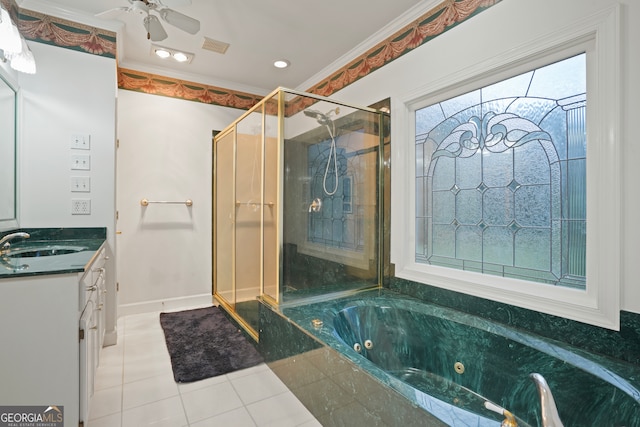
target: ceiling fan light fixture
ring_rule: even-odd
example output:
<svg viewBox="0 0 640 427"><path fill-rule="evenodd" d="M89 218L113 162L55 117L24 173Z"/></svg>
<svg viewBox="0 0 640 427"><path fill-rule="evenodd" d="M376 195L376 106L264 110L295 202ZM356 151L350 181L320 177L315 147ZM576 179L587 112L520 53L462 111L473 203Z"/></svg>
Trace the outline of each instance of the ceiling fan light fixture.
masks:
<svg viewBox="0 0 640 427"><path fill-rule="evenodd" d="M143 15L147 15L148 14L150 9L148 5L143 1L139 0L133 0L131 3L131 9L136 12Z"/></svg>
<svg viewBox="0 0 640 427"><path fill-rule="evenodd" d="M158 18L154 15L147 15L143 20L144 27L147 31L147 38L153 41L161 41L167 38L168 35L161 24Z"/></svg>
<svg viewBox="0 0 640 427"><path fill-rule="evenodd" d="M290 62L288 60L284 59L279 59L275 61L274 62L274 67L282 69L286 68L290 66Z"/></svg>
<svg viewBox="0 0 640 427"><path fill-rule="evenodd" d="M143 24L147 32L147 39L156 42L166 39L168 35L162 26L160 20L190 34L197 34L200 30L200 21L170 8L172 5L179 6L187 6L191 4L191 0L128 0L131 6L123 6L112 9L94 15L104 19L111 19L118 18L124 12L132 12L143 16Z"/></svg>
<svg viewBox="0 0 640 427"><path fill-rule="evenodd" d="M200 28L200 24L199 20L190 17L174 10L166 8L162 9L159 9L158 12L163 20L172 25L186 32L191 34L195 34L199 32Z"/></svg>

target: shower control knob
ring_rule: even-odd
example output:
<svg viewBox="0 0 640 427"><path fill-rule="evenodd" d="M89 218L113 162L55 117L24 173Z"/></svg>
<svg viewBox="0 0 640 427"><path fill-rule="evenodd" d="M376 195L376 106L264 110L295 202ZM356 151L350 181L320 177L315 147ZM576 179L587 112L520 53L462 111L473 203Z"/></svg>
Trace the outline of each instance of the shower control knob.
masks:
<svg viewBox="0 0 640 427"><path fill-rule="evenodd" d="M320 212L320 211L322 207L322 200L319 198L315 198L312 202L309 207L309 212Z"/></svg>

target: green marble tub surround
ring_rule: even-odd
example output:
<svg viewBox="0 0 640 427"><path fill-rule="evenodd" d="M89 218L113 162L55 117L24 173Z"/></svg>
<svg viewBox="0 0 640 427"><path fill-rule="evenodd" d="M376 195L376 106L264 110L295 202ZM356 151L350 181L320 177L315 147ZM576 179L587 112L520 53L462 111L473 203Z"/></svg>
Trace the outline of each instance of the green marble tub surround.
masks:
<svg viewBox="0 0 640 427"><path fill-rule="evenodd" d="M258 344L258 348L264 359L268 362L279 360L285 358L294 356L323 347L324 346L313 337L302 332L298 326L264 303L260 303L258 308L259 324L259 333L260 339Z"/></svg>
<svg viewBox="0 0 640 427"><path fill-rule="evenodd" d="M106 242L106 227L91 228L23 228L0 233L0 239L6 235L19 232L28 234L30 238L13 239L0 257L0 279L51 274L64 274L84 271L85 266L91 261L97 250Z"/></svg>
<svg viewBox="0 0 640 427"><path fill-rule="evenodd" d="M272 370L310 411L323 426L368 426L441 427L447 425L379 380L337 351L319 340L281 313L261 302L260 311L260 323L261 327L259 347L269 366Z"/></svg>
<svg viewBox="0 0 640 427"><path fill-rule="evenodd" d="M564 342L573 346L584 350L627 362L640 367L640 314L622 311L620 331L615 331L590 325L575 321L460 293L403 279L392 278L389 289L418 299L423 301L448 307L491 320L545 337Z"/></svg>
<svg viewBox="0 0 640 427"><path fill-rule="evenodd" d="M451 425L483 425L500 420L482 407L486 399L516 413L520 425L539 425L539 402L534 384L528 377L529 373L538 371L547 377L563 415L572 422L583 415L591 421L581 425L640 425L640 369L632 364L570 346L566 343L529 333L503 324L438 305L431 304L387 290L361 292L351 297L282 309L285 317L337 351L356 365L364 368L380 381ZM456 372L455 365L457 361L463 362L466 368L463 375ZM373 350L368 354L364 344L365 339L373 340ZM357 342L361 344L361 353L357 353L352 346ZM594 420L601 424L588 424Z"/></svg>

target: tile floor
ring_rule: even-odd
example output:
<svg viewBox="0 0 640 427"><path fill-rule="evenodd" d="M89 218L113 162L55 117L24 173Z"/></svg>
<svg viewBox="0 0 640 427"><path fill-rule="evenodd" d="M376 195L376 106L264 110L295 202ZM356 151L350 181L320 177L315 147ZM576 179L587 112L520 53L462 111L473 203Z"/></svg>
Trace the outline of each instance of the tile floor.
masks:
<svg viewBox="0 0 640 427"><path fill-rule="evenodd" d="M156 427L259 426L320 426L320 424L270 369L266 364L197 382L178 384L174 381L169 357L159 319L159 312L126 316L118 319L118 345L102 348L100 363L96 376L95 391L91 404L88 427L135 427L152 426Z"/></svg>

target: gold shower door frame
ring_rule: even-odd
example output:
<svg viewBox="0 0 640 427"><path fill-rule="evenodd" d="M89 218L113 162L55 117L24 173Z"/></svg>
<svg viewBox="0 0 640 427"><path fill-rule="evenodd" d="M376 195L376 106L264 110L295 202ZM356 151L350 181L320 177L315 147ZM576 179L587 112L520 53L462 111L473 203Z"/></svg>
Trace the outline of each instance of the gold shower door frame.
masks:
<svg viewBox="0 0 640 427"><path fill-rule="evenodd" d="M240 200L241 196L237 194L238 180L238 162L239 126L245 120L250 121L253 114L260 113L260 199L251 205L260 212L259 243L259 294L255 297L274 307L280 306L282 302L282 289L284 241L284 213L282 207L284 192L284 156L286 95L309 98L315 101L325 101L337 105L375 113L380 112L372 108L351 106L325 97L282 88L278 88L241 116L213 138L213 199L213 237L212 241L213 263L213 296L237 322L257 341L260 334L236 311L238 286L238 272L239 262L252 262L252 260L238 260L238 234L237 229L238 209L249 204L249 200ZM378 287L383 283L383 246L380 241L383 234L383 203L380 197L378 203L377 249L378 257ZM380 137L378 176L378 195L383 194L384 143ZM233 145L230 166L219 155L219 143L228 142L228 137ZM275 138L266 135L272 118L277 121ZM230 167L232 176L231 183L224 181L221 172L228 173ZM265 236L265 216L268 212L270 221L267 228L269 236ZM227 277L219 277L219 272L230 271ZM228 225L232 231L228 233L220 224ZM382 115L378 116L378 125L382 128ZM223 187L232 194L220 194ZM226 203L218 198L227 196ZM299 105L300 111L309 105ZM229 242L231 249L229 257Z"/></svg>
<svg viewBox="0 0 640 427"><path fill-rule="evenodd" d="M266 163L267 138L265 130L269 104L276 96L278 125L276 145L275 183L281 183L282 146L284 139L282 129L284 122L284 94L280 89L270 94L213 138L213 268L213 296L226 310L256 341L260 338L258 332L236 311L238 287L238 269L243 267L239 265L238 254L238 209L256 208L260 213L259 243L258 294L256 298L261 297L269 303L275 305L279 303L279 286L281 267L277 267L268 281L270 285L269 289L265 291L265 245L267 245L277 261L280 257L280 243L282 236L281 225L281 207L282 184L275 190L275 200L265 201ZM238 170L239 144L242 134L238 132L239 125L251 115L259 111L261 115L260 124L260 196L258 201L242 200L238 193ZM231 138L232 149L231 164L231 182L221 183L224 178L221 172L229 173L229 164L224 164L229 160L220 158L220 146ZM271 223L275 226L275 238L270 242L265 242L265 216L268 211L272 219ZM227 215L230 222L231 233L226 235L220 224L225 223ZM220 277L219 272L226 270L226 265L220 264L230 262L230 277ZM230 189L230 194L221 194L219 185L224 185ZM220 247L230 243L230 260L227 251ZM230 237L230 242L224 242L220 240ZM275 286L275 292L271 293L271 286ZM224 201L224 196L232 196Z"/></svg>

